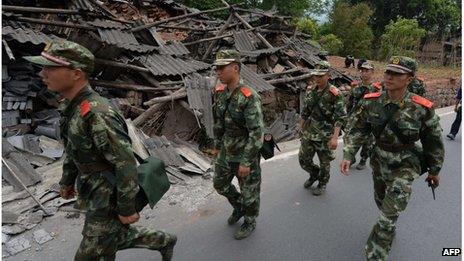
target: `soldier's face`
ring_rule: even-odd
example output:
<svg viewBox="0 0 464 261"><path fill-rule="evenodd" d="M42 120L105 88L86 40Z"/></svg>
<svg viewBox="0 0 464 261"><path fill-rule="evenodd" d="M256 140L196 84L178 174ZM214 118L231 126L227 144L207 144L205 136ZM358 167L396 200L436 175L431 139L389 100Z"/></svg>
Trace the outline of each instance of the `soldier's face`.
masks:
<svg viewBox="0 0 464 261"><path fill-rule="evenodd" d="M367 82L371 80L373 76L374 71L369 69L362 68L360 71L361 77L363 81Z"/></svg>
<svg viewBox="0 0 464 261"><path fill-rule="evenodd" d="M330 77L329 73L324 74L326 75L318 76L313 76L315 82L318 87L325 87L327 84Z"/></svg>
<svg viewBox="0 0 464 261"><path fill-rule="evenodd" d="M42 79L44 83L50 91L53 91L61 93L64 92L73 87L76 79L75 74L76 76L76 70L71 69L66 67L62 67L44 66L39 75Z"/></svg>
<svg viewBox="0 0 464 261"><path fill-rule="evenodd" d="M386 71L384 74L384 82L386 89L391 91L396 90L405 89L411 81L412 80L412 76L408 74L403 74L391 71Z"/></svg>
<svg viewBox="0 0 464 261"><path fill-rule="evenodd" d="M238 65L235 63L231 63L231 64L220 66L216 66L216 73L219 79L223 84L227 84L231 82L236 78L239 73Z"/></svg>

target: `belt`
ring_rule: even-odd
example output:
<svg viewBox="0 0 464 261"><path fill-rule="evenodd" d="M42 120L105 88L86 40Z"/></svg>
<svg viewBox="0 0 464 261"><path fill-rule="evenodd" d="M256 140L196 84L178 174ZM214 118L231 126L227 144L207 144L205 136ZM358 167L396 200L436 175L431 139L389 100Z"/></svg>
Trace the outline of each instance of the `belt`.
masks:
<svg viewBox="0 0 464 261"><path fill-rule="evenodd" d="M110 170L114 167L108 163L104 162L97 162L83 163L79 163L75 162L75 164L80 173L86 174L104 171L105 170Z"/></svg>
<svg viewBox="0 0 464 261"><path fill-rule="evenodd" d="M376 146L378 147L382 150L390 152L399 152L413 149L415 147L415 143L401 144L390 144L381 142L378 140L376 140Z"/></svg>

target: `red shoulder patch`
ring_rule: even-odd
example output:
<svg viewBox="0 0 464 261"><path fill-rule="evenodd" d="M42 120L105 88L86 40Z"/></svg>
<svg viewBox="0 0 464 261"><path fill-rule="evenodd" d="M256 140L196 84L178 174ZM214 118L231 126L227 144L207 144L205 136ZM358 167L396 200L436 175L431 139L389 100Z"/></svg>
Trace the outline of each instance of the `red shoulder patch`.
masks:
<svg viewBox="0 0 464 261"><path fill-rule="evenodd" d="M91 106L88 100L85 100L81 102L80 107L80 114L83 118L89 111L90 113Z"/></svg>
<svg viewBox="0 0 464 261"><path fill-rule="evenodd" d="M218 84L215 88L215 92L221 92L225 90L226 86L223 84Z"/></svg>
<svg viewBox="0 0 464 261"><path fill-rule="evenodd" d="M359 85L359 82L357 81L352 81L351 83L351 87L355 87Z"/></svg>
<svg viewBox="0 0 464 261"><path fill-rule="evenodd" d="M411 99L412 99L412 101L427 108L432 108L434 103L431 101L418 95L413 95Z"/></svg>
<svg viewBox="0 0 464 261"><path fill-rule="evenodd" d="M338 96L339 94L339 93L338 89L334 87L330 87L329 90L334 96Z"/></svg>
<svg viewBox="0 0 464 261"><path fill-rule="evenodd" d="M371 93L365 94L363 98L365 99L376 98L380 97L381 96L381 92L373 92L375 93Z"/></svg>
<svg viewBox="0 0 464 261"><path fill-rule="evenodd" d="M247 97L247 98L251 96L252 94L251 90L247 87L242 87L240 90L245 97Z"/></svg>
<svg viewBox="0 0 464 261"><path fill-rule="evenodd" d="M425 81L426 80L422 77L417 76L416 78L421 81Z"/></svg>
<svg viewBox="0 0 464 261"><path fill-rule="evenodd" d="M377 83L376 81L373 85L376 89L380 90L382 88L382 84L379 80Z"/></svg>

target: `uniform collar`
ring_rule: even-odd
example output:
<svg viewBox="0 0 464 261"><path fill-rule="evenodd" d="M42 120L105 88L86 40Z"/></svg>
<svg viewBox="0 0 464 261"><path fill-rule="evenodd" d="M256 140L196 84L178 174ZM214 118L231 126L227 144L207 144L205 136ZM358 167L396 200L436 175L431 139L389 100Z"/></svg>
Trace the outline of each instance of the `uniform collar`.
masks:
<svg viewBox="0 0 464 261"><path fill-rule="evenodd" d="M83 88L82 88L72 100L68 101L66 99L64 106L66 107L63 109L63 113L65 116L69 116L74 110L77 106L79 104L86 98L88 97L94 92L89 84L88 84Z"/></svg>
<svg viewBox="0 0 464 261"><path fill-rule="evenodd" d="M395 104L401 107L403 107L405 102L409 97L410 99L411 93L408 91L406 89L401 99L395 101L390 99L388 96L388 94L386 90L385 93L383 103L384 105L392 103L393 104Z"/></svg>

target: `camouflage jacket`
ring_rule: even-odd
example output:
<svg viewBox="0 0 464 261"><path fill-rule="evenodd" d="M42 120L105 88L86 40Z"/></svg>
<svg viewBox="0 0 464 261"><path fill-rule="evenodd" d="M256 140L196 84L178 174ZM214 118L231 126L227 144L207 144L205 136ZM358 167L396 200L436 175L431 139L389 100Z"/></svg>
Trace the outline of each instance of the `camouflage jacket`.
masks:
<svg viewBox="0 0 464 261"><path fill-rule="evenodd" d="M329 140L333 133L334 127L341 127L344 125L346 118L346 113L343 96L339 90L335 86L328 84L324 89L320 90L316 87L308 92L304 100L303 108L301 114L302 119L305 120L303 128L303 137L316 141Z"/></svg>
<svg viewBox="0 0 464 261"><path fill-rule="evenodd" d="M238 86L234 91L230 92L226 86L221 84L215 87L213 96L214 102L213 106L214 124L213 129L215 137L215 147L220 150L219 158L226 162L238 162L244 166L250 166L254 161L260 157L259 152L263 143L263 135L264 127L261 100L259 94L251 88L244 86L242 79Z"/></svg>
<svg viewBox="0 0 464 261"><path fill-rule="evenodd" d="M426 92L426 87L425 83L423 79L419 77L413 77L413 78L410 84L409 84L407 88L409 92L416 94L420 96L425 96Z"/></svg>
<svg viewBox="0 0 464 261"><path fill-rule="evenodd" d="M116 211L123 216L128 216L135 213L135 197L139 189L137 177L136 162L133 153L126 123L119 111L115 108L104 98L87 86L70 101L66 102L65 107L61 112L60 126L66 153L66 157L64 161L62 178L60 182L60 186L70 186L76 184L78 199L75 208L91 211L109 207L116 207ZM110 180L104 176L104 172L115 177L115 184L111 184Z"/></svg>
<svg viewBox="0 0 464 261"><path fill-rule="evenodd" d="M372 133L376 138L376 143L387 144L390 146L400 146L405 144L401 141L407 140L408 143L413 144L414 149L423 150L425 158L430 168L429 174L438 175L443 163L444 155L444 147L442 139L442 130L439 122L439 118L435 113L432 102L419 96L406 91L403 97L400 101L392 101L388 99L387 92L383 92L367 94L363 100L360 107L356 113L352 123L352 127L344 139L345 144L343 150L345 159L351 159L356 153L366 137ZM380 149L376 146L375 152L379 157L372 157L372 160L379 160L382 165L386 164L389 168L394 167L409 166L418 164L419 160L412 149L406 149L399 152L391 152ZM382 131L382 127L386 122L387 114L386 109L391 104L395 104L392 106L399 106L399 108L391 120L392 124L395 124L402 138L397 136L388 123ZM420 141L422 148L415 142Z"/></svg>
<svg viewBox="0 0 464 261"><path fill-rule="evenodd" d="M368 93L376 92L380 91L382 87L381 82L377 82L367 85L361 84L351 89L350 94L350 95L347 106L347 110L348 114L352 114L357 108L364 95Z"/></svg>

